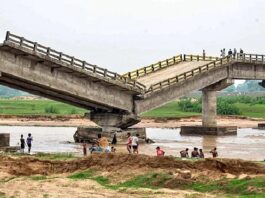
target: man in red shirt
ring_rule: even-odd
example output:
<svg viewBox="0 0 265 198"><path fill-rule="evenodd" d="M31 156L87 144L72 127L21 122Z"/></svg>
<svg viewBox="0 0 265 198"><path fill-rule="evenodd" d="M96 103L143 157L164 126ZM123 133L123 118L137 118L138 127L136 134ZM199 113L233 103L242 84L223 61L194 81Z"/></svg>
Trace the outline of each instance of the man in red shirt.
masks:
<svg viewBox="0 0 265 198"><path fill-rule="evenodd" d="M156 147L157 156L164 156L165 152L161 149L160 149L159 145L158 147Z"/></svg>

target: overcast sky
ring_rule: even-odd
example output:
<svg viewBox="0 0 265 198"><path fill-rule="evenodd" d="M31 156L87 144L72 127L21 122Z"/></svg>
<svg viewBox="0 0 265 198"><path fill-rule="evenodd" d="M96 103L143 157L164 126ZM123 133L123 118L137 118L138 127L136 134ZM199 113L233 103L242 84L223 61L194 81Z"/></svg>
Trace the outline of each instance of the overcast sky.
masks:
<svg viewBox="0 0 265 198"><path fill-rule="evenodd" d="M90 62L117 72L121 73L154 63L160 60L168 58L180 53L201 54L204 48L208 55L220 55L220 48L243 48L245 52L265 54L265 0L259 0L144 0L51 0L41 1L37 0L0 0L0 39L3 40L7 30L24 37Z"/></svg>

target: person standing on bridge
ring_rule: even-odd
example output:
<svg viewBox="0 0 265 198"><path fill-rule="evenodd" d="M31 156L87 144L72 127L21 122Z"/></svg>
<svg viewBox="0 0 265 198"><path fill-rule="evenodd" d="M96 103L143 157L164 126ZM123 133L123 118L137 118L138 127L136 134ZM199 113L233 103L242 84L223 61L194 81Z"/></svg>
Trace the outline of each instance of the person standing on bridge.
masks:
<svg viewBox="0 0 265 198"><path fill-rule="evenodd" d="M232 50L230 49L229 48L228 55L230 58L231 58L233 54Z"/></svg>
<svg viewBox="0 0 265 198"><path fill-rule="evenodd" d="M242 49L240 47L240 58L244 57L243 56L243 52L244 53Z"/></svg>
<svg viewBox="0 0 265 198"><path fill-rule="evenodd" d="M222 58L224 58L226 54L225 50L226 52L225 48L223 48L222 53Z"/></svg>
<svg viewBox="0 0 265 198"><path fill-rule="evenodd" d="M32 143L33 139L31 133L29 133L27 139L28 153L32 152L31 151Z"/></svg>
<svg viewBox="0 0 265 198"><path fill-rule="evenodd" d="M235 60L237 53L237 51L235 47L233 53L233 57Z"/></svg>

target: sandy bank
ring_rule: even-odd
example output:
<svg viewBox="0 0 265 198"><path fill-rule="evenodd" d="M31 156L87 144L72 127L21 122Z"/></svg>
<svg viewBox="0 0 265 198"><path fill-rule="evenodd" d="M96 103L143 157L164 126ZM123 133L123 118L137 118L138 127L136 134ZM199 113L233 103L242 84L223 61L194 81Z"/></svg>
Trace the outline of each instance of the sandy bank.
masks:
<svg viewBox="0 0 265 198"><path fill-rule="evenodd" d="M61 116L37 117L32 116L28 117L4 116L0 116L0 125L13 126L53 126L76 127L80 126L85 127L93 127L97 126L95 123L87 119L82 118L79 116L73 116L65 117ZM192 126L197 125L201 125L202 121L200 117L189 117L191 118L171 119L166 119L162 118L156 119L148 119L144 118L141 122L134 126L135 127L158 128L176 128L184 125L185 126L190 125ZM237 126L240 128L257 128L258 123L265 122L265 120L261 119L243 118L231 116L219 116L217 121L218 125L229 126Z"/></svg>

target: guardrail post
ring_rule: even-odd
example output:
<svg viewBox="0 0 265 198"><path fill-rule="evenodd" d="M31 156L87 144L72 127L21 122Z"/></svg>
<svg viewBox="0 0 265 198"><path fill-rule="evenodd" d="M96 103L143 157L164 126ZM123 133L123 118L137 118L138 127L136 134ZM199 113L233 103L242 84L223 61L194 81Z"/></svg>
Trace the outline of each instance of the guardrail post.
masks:
<svg viewBox="0 0 265 198"><path fill-rule="evenodd" d="M24 39L25 38L21 37L20 42L20 46L22 46Z"/></svg>
<svg viewBox="0 0 265 198"><path fill-rule="evenodd" d="M35 51L37 51L37 45L38 45L36 41L34 44L33 51L37 52Z"/></svg>
<svg viewBox="0 0 265 198"><path fill-rule="evenodd" d="M47 56L51 55L50 54L50 47L48 47L47 50Z"/></svg>
<svg viewBox="0 0 265 198"><path fill-rule="evenodd" d="M151 65L152 71L154 71L154 65L153 64Z"/></svg>
<svg viewBox="0 0 265 198"><path fill-rule="evenodd" d="M166 64L168 67L168 59L166 59Z"/></svg>
<svg viewBox="0 0 265 198"><path fill-rule="evenodd" d="M61 62L62 58L62 52L60 52L59 55L59 59Z"/></svg>
<svg viewBox="0 0 265 198"><path fill-rule="evenodd" d="M145 66L144 68L144 74L146 74L147 73L146 68Z"/></svg>
<svg viewBox="0 0 265 198"><path fill-rule="evenodd" d="M139 71L137 69L136 74L136 76L139 77Z"/></svg>
<svg viewBox="0 0 265 198"><path fill-rule="evenodd" d="M85 68L86 61L83 61L82 64L82 69L86 69Z"/></svg>
<svg viewBox="0 0 265 198"><path fill-rule="evenodd" d="M106 77L107 71L107 69L104 69L104 77Z"/></svg>
<svg viewBox="0 0 265 198"><path fill-rule="evenodd" d="M243 61L245 61L245 54L243 54Z"/></svg>
<svg viewBox="0 0 265 198"><path fill-rule="evenodd" d="M10 34L10 33L11 32L7 31L5 40L7 40L5 41L9 40Z"/></svg>
<svg viewBox="0 0 265 198"><path fill-rule="evenodd" d="M184 61L186 61L186 55L184 53Z"/></svg>
<svg viewBox="0 0 265 198"><path fill-rule="evenodd" d="M197 54L197 61L199 61L199 56Z"/></svg>
<svg viewBox="0 0 265 198"><path fill-rule="evenodd" d="M262 62L264 62L264 55L262 55Z"/></svg>
<svg viewBox="0 0 265 198"><path fill-rule="evenodd" d="M250 62L252 62L252 55L250 53Z"/></svg>
<svg viewBox="0 0 265 198"><path fill-rule="evenodd" d="M128 76L131 80L131 72L130 73L129 71Z"/></svg>
<svg viewBox="0 0 265 198"><path fill-rule="evenodd" d="M161 66L161 62L159 62L159 68L161 68L162 64Z"/></svg>
<svg viewBox="0 0 265 198"><path fill-rule="evenodd" d="M173 64L175 64L176 63L175 56L173 56Z"/></svg>
<svg viewBox="0 0 265 198"><path fill-rule="evenodd" d="M72 57L71 60L71 65L74 65L74 57Z"/></svg>

